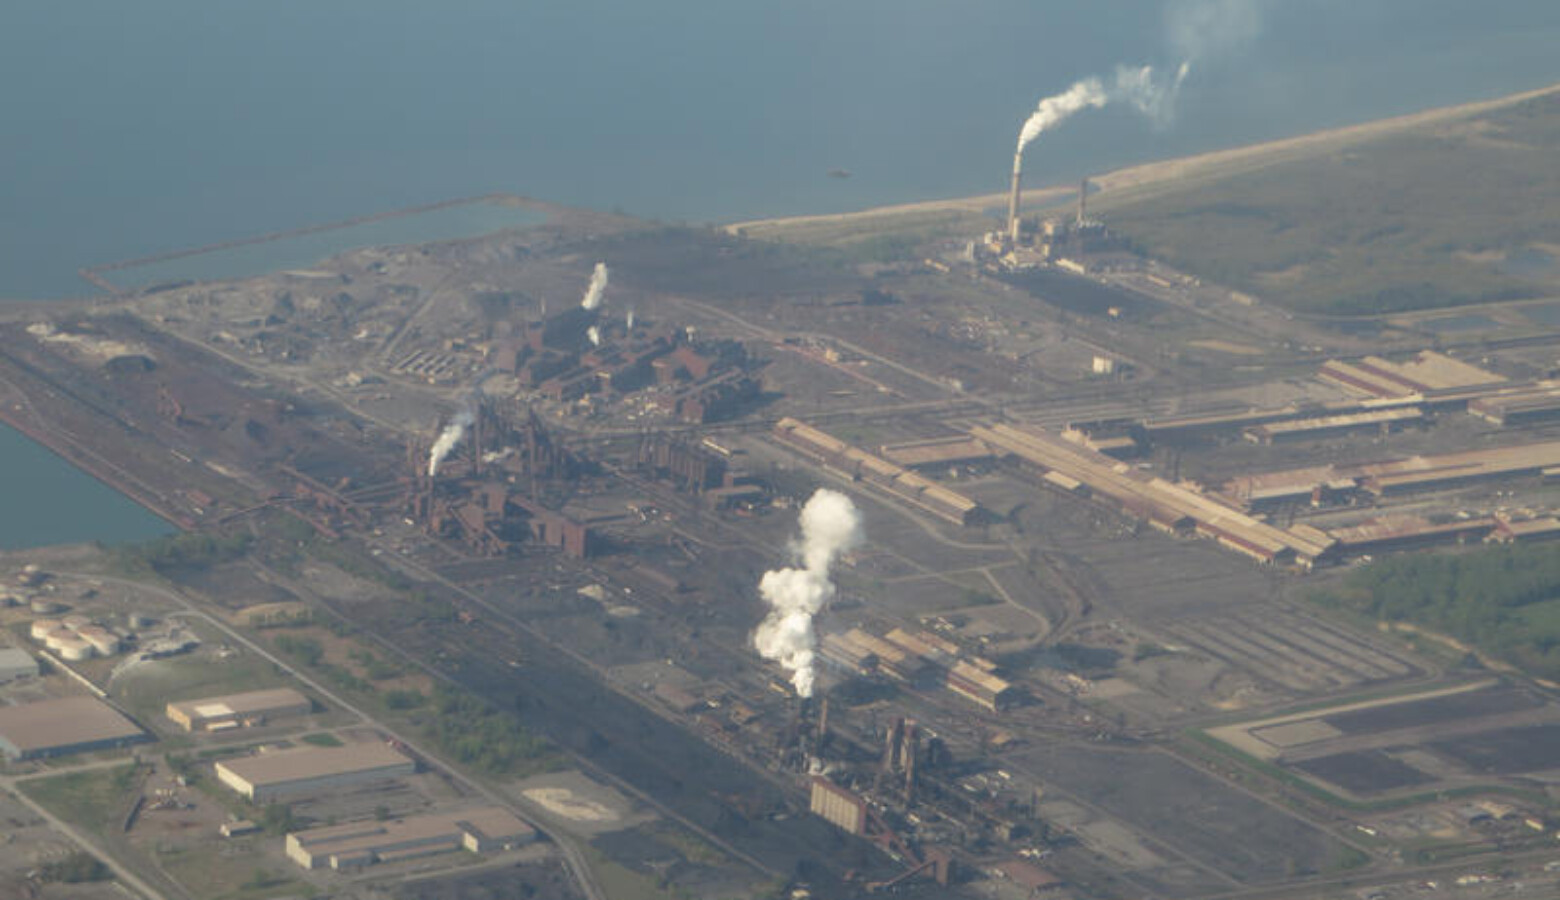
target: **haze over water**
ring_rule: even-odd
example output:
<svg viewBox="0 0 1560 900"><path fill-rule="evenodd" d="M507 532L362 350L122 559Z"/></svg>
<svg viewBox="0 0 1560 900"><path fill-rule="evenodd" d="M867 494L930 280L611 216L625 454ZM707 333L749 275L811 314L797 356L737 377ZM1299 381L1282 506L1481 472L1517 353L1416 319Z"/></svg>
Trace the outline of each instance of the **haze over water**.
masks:
<svg viewBox="0 0 1560 900"><path fill-rule="evenodd" d="M17 1L8 5L0 48L0 297L56 297L90 293L74 273L79 267L469 195L508 191L563 203L691 222L827 211L1004 190L1017 128L1039 98L1121 63L1175 66L1160 2L1077 3L1036 0L798 0L764 3L699 0L542 2L387 0L144 0ZM1175 124L1157 131L1127 111L1084 113L1029 149L1025 184L1061 183L1120 165L1268 139L1560 82L1560 5L1550 0L1372 0L1271 0L1259 4L1261 32L1231 53L1196 66L1182 90ZM0 516L0 547L17 541L16 525ZM0 445L0 463L28 464Z"/></svg>

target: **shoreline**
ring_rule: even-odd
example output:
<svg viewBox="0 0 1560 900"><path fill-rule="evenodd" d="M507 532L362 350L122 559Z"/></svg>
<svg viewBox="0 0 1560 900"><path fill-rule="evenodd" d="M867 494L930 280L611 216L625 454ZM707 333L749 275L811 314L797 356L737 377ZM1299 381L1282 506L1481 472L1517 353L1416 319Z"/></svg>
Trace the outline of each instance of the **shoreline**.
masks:
<svg viewBox="0 0 1560 900"><path fill-rule="evenodd" d="M1258 168L1308 154L1372 140L1417 127L1468 117L1560 92L1560 82L1546 86L1490 99L1426 109L1421 111L1262 142L1128 166L1088 178L1098 190L1090 195L1091 202L1116 194L1174 184L1199 175L1220 175ZM1006 205L1006 192L871 207L851 212L763 218L732 222L719 227L727 233L740 236L751 230L765 231L825 225L838 226L875 219L934 213L980 213L989 207ZM1024 192L1026 207L1031 200L1051 203L1077 192L1076 184L1033 187Z"/></svg>

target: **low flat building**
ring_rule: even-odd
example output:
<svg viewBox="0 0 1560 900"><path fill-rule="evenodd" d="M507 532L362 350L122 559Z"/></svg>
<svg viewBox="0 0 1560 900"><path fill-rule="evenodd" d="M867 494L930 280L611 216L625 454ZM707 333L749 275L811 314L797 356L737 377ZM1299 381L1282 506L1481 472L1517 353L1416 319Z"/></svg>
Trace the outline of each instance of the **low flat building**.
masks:
<svg viewBox="0 0 1560 900"><path fill-rule="evenodd" d="M993 455L990 448L967 435L953 435L898 443L881 446L879 451L883 458L902 467L914 469L928 469L991 462Z"/></svg>
<svg viewBox="0 0 1560 900"><path fill-rule="evenodd" d="M989 672L965 662L959 662L948 671L946 685L950 691L991 711L996 712L1003 710L1014 700L1015 692L1009 682Z"/></svg>
<svg viewBox="0 0 1560 900"><path fill-rule="evenodd" d="M1424 413L1419 407L1405 406L1355 413L1307 418L1250 426L1242 431L1247 440L1265 445L1294 440L1318 440L1361 431L1374 431L1385 434L1411 423L1421 423L1424 419Z"/></svg>
<svg viewBox="0 0 1560 900"><path fill-rule="evenodd" d="M112 707L92 697L65 697L0 709L0 752L9 759L22 760L125 747L151 739L146 733Z"/></svg>
<svg viewBox="0 0 1560 900"><path fill-rule="evenodd" d="M1439 522L1415 514L1379 515L1354 525L1332 528L1327 533L1336 540L1341 551L1348 554L1354 554L1399 549L1440 542L1465 542L1484 539L1495 531L1500 524L1493 516L1483 516Z"/></svg>
<svg viewBox="0 0 1560 900"><path fill-rule="evenodd" d="M827 467L847 475L854 480L872 485L898 498L955 524L968 525L976 523L985 513L976 501L889 460L878 457L794 418L786 417L775 423L772 434L777 441Z"/></svg>
<svg viewBox="0 0 1560 900"><path fill-rule="evenodd" d="M1530 388L1476 398L1468 403L1468 411L1498 426L1506 426L1553 420L1560 417L1560 385L1552 382L1543 382Z"/></svg>
<svg viewBox="0 0 1560 900"><path fill-rule="evenodd" d="M19 678L36 677L39 673L38 661L29 653L21 648L0 647L0 683L5 683Z"/></svg>
<svg viewBox="0 0 1560 900"><path fill-rule="evenodd" d="M166 708L165 715L187 731L205 731L261 724L276 718L307 714L313 710L311 701L295 689L279 688L169 703Z"/></svg>
<svg viewBox="0 0 1560 900"><path fill-rule="evenodd" d="M306 747L275 751L216 763L215 771L220 781L252 801L261 803L282 797L336 790L365 783L391 779L415 773L415 761L386 744L371 741L339 747Z"/></svg>
<svg viewBox="0 0 1560 900"><path fill-rule="evenodd" d="M426 815L383 821L370 821L312 829L286 835L287 856L306 870L327 867L338 870L360 868L370 865L465 849L475 853L509 849L533 842L537 836L534 828L505 809L498 807L484 807L455 813Z"/></svg>

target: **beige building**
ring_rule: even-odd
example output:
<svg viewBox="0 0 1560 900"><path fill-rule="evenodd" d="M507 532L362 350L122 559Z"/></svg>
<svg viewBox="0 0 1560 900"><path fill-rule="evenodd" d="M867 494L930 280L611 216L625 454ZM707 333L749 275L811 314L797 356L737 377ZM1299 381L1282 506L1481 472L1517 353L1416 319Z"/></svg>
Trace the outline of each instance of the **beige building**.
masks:
<svg viewBox="0 0 1560 900"><path fill-rule="evenodd" d="M78 696L46 700L9 707L0 707L0 754L12 759L29 759L124 747L148 740L148 735L111 706L92 697Z"/></svg>
<svg viewBox="0 0 1560 900"><path fill-rule="evenodd" d="M305 869L325 867L340 870L464 849L475 853L506 849L529 843L537 837L534 828L501 807L483 807L455 813L417 816L386 821L369 821L308 830L289 834L286 839L286 852L290 859Z"/></svg>
<svg viewBox="0 0 1560 900"><path fill-rule="evenodd" d="M216 763L215 772L220 781L252 801L262 803L281 797L336 790L350 786L413 774L416 768L413 760L386 744L371 742L337 747L306 747L275 751Z"/></svg>
<svg viewBox="0 0 1560 900"><path fill-rule="evenodd" d="M264 724L269 720L288 716L305 715L312 711L312 702L295 689L280 688L170 703L166 707L165 716L188 731L213 731Z"/></svg>

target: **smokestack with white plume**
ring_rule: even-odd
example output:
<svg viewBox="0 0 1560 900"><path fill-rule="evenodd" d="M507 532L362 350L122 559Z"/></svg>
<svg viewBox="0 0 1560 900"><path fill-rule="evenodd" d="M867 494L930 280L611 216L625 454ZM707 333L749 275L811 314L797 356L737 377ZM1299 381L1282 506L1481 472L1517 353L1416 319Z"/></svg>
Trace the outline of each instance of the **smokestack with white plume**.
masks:
<svg viewBox="0 0 1560 900"><path fill-rule="evenodd" d="M767 571L759 583L759 592L771 609L753 635L754 646L764 658L776 661L790 673L793 687L801 698L811 697L814 689L816 637L812 621L834 596L837 588L829 579L829 570L838 556L858 545L862 540L860 514L850 499L840 492L821 488L807 501L800 514L800 534L790 547L802 566Z"/></svg>
<svg viewBox="0 0 1560 900"><path fill-rule="evenodd" d="M429 456L428 475L431 478L436 476L438 469L444 460L463 438L467 429L474 423L476 410L474 402L468 401L456 414L452 420L442 431L431 447Z"/></svg>
<svg viewBox="0 0 1560 900"><path fill-rule="evenodd" d="M580 305L587 310L595 310L600 307L604 291L608 284L609 276L608 268L602 261L595 264L586 292Z"/></svg>
<svg viewBox="0 0 1560 900"><path fill-rule="evenodd" d="M626 314L626 330L631 333L634 327L636 314L634 308L629 308Z"/></svg>
<svg viewBox="0 0 1560 900"><path fill-rule="evenodd" d="M1008 224L1010 241L1016 246L1019 238L1019 211L1023 154L1027 146L1041 134L1083 109L1103 107L1110 98L1100 80L1091 77L1076 82L1064 92L1042 99L1021 129L1014 157L1009 201Z"/></svg>
<svg viewBox="0 0 1560 900"><path fill-rule="evenodd" d="M1027 146L1043 134L1082 110L1103 107L1113 102L1127 102L1144 115L1157 127L1167 126L1173 114L1175 99L1191 67L1189 61L1181 63L1173 79L1161 79L1152 66L1118 66L1113 81L1108 84L1097 77L1083 78L1061 93L1042 99L1021 129L1015 153L1010 191L1008 224L1011 241L1016 245L1019 235L1020 186L1023 155Z"/></svg>
<svg viewBox="0 0 1560 900"><path fill-rule="evenodd" d="M587 328L587 337L593 347L599 347L601 343L601 333L599 327L595 325L592 325Z"/></svg>

